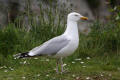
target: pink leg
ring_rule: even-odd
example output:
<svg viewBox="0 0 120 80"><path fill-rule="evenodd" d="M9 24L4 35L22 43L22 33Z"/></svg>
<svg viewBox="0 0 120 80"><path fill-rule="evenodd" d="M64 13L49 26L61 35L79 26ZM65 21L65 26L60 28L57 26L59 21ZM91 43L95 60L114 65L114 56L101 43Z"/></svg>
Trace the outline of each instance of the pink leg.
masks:
<svg viewBox="0 0 120 80"><path fill-rule="evenodd" d="M59 59L57 59L56 66L56 73L59 73L58 69Z"/></svg>
<svg viewBox="0 0 120 80"><path fill-rule="evenodd" d="M65 72L64 71L63 68L63 64L62 57L60 59L61 69L61 73Z"/></svg>

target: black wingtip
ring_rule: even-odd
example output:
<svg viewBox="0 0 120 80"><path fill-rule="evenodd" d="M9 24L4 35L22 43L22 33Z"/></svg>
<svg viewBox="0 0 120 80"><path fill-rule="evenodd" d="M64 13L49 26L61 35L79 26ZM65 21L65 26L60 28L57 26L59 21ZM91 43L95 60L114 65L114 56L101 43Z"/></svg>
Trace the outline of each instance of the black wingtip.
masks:
<svg viewBox="0 0 120 80"><path fill-rule="evenodd" d="M31 57L27 54L30 52L25 52L23 53L19 53L15 55L14 54L14 59L24 58L27 57Z"/></svg>

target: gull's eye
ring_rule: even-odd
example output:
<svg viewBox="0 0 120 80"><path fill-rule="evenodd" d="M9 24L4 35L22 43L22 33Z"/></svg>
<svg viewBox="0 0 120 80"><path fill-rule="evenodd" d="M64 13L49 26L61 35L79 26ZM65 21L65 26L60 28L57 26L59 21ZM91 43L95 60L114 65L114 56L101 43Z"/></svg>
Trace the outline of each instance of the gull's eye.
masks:
<svg viewBox="0 0 120 80"><path fill-rule="evenodd" d="M77 14L74 16L79 16Z"/></svg>

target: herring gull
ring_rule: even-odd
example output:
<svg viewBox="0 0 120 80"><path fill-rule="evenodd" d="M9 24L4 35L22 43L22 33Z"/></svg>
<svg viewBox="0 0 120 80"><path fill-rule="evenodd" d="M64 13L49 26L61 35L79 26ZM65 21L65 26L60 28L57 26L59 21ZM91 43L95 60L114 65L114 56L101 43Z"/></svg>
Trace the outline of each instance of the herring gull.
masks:
<svg viewBox="0 0 120 80"><path fill-rule="evenodd" d="M63 72L63 65L62 58L70 55L78 48L79 42L79 38L78 29L77 22L80 20L87 20L88 18L83 16L80 14L76 12L72 12L68 14L67 19L67 27L65 31L62 35L55 37L47 41L41 45L37 47L36 47L31 50L27 52L21 53L15 55L16 58L21 58L39 56L49 56L53 57L57 59L57 66L56 71L58 74L58 65L60 61L61 67L61 72Z"/></svg>

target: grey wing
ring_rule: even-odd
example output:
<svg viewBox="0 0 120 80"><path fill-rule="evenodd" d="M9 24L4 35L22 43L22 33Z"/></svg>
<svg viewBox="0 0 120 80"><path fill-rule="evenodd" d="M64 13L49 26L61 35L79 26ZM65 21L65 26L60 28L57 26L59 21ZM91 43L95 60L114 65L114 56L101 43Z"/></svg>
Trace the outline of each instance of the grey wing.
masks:
<svg viewBox="0 0 120 80"><path fill-rule="evenodd" d="M54 55L60 50L66 46L70 41L69 39L68 39L64 36L58 36L60 37L56 37L46 42L40 46L33 49L31 51L34 55L35 56L36 56L39 55L37 56L42 55L50 55L48 56Z"/></svg>

